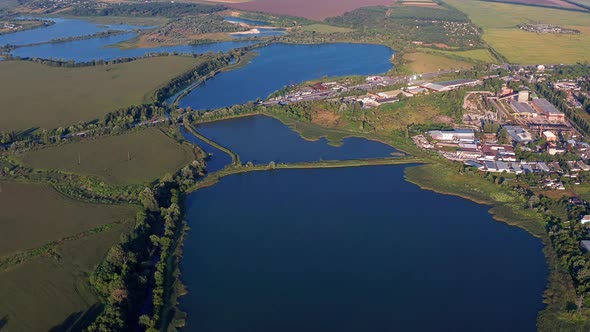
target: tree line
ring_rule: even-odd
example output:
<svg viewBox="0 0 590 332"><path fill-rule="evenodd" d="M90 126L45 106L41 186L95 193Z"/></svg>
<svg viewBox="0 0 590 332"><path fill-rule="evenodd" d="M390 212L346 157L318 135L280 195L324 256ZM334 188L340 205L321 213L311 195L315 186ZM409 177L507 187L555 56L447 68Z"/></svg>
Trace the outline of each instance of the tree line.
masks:
<svg viewBox="0 0 590 332"><path fill-rule="evenodd" d="M87 331L117 331L132 330L139 327L151 332L158 331L172 321L176 313L171 306L167 306L174 290L176 268L179 257L178 252L184 230L184 218L183 193L204 173L205 165L202 161L196 161L173 175L168 174L152 187L146 187L138 196L143 208L137 213L135 228L120 245L111 248L107 256L91 276L91 284L100 296L104 305L103 311L87 329ZM172 322L178 326L182 326L183 320Z"/></svg>
<svg viewBox="0 0 590 332"><path fill-rule="evenodd" d="M77 6L65 13L77 16L116 16L149 17L158 16L174 18L185 15L209 14L225 10L227 7L220 5L212 5L193 3L154 2L148 3L124 3L116 4L103 8L99 5L95 6L88 4Z"/></svg>
<svg viewBox="0 0 590 332"><path fill-rule="evenodd" d="M28 61L45 65L55 67L76 68L85 67L100 66L126 63L143 59L155 57L170 56L186 56L199 57L199 54L171 52L159 52L157 53L149 53L141 56L117 58L112 60L105 60L101 59L82 62L78 62L74 60L51 59L32 57L25 57L13 56L9 54L6 55L6 60Z"/></svg>
<svg viewBox="0 0 590 332"><path fill-rule="evenodd" d="M584 118L579 115L573 110L568 107L565 101L566 97L564 91L555 91L546 84L542 83L536 83L534 86L538 94L546 99L554 105L561 111L570 119L571 119L576 127L582 134L587 135L590 131L590 123Z"/></svg>

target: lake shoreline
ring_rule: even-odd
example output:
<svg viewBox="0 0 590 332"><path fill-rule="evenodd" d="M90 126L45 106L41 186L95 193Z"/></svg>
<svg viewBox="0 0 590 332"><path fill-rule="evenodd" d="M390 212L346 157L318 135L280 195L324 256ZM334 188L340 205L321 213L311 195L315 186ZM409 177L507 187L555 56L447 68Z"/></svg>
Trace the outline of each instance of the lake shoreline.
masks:
<svg viewBox="0 0 590 332"><path fill-rule="evenodd" d="M312 169L362 167L390 165L406 165L404 174L404 181L418 186L422 190L430 191L445 195L459 197L483 206L489 207L488 214L495 220L507 224L508 226L522 228L534 237L542 240L544 258L549 267L550 276L546 279L546 286L543 296L547 299L547 294L552 288L552 280L561 276L555 266L555 257L552 253L551 248L547 246L546 236L510 219L510 217L503 215L501 211L493 210L503 205L498 201L482 199L472 196L438 188L416 178L407 177L407 170L415 168L417 164L424 166L435 164L441 166L440 162L431 158L425 158L408 156L404 158L389 159L380 161L375 159L365 160L340 160L328 162L289 163L285 164L242 166L229 166L220 171L211 174L187 191L188 196L196 191L217 185L222 178L245 173L254 172L271 171L285 169ZM241 114L230 119L249 117L257 115L268 116L279 120L293 131L293 128L279 118L265 112L260 113ZM550 307L550 303L545 303L538 313L539 317ZM376 140L391 146L396 147L389 140L383 139ZM204 121L200 123L223 121L228 119L213 119L209 121ZM187 292L186 287L183 283L183 294ZM296 131L298 135L307 140L300 132ZM352 137L355 133L348 133ZM178 280L181 281L183 273ZM178 298L174 301L178 303ZM465 184L469 183L468 179Z"/></svg>
<svg viewBox="0 0 590 332"><path fill-rule="evenodd" d="M269 168L265 165L261 165L259 166L255 166L250 169L240 170L236 170L235 172L231 172L226 173L222 171L222 175L217 178L209 180L205 179L203 183L196 184L197 188L192 189L187 191L187 196L194 193L196 191L207 188L217 185L219 179L246 172L270 171L275 170ZM397 165L406 164L405 169L416 167L421 167L419 166L411 166L419 163L415 161L413 162L408 161L404 162L402 161ZM475 203L479 205L485 205L489 207L490 203L482 204L482 201L476 201L470 198L463 197L459 196L461 199L466 199ZM315 169L323 167L313 163L309 163L306 167L300 167L307 169ZM184 295L188 292L194 291L190 286L188 290L183 284L182 288ZM341 160L334 163L340 167L354 167L341 164ZM356 166L363 167L367 167L370 165L377 165L369 163L365 164L353 165ZM189 321L195 317L189 314L185 316ZM458 196L457 194L451 193L441 193L449 196ZM405 177L401 180L409 183L413 183ZM183 272L179 279L181 282L184 275L186 274ZM493 218L499 220L495 218L495 215L490 213ZM188 231L189 224L188 226L184 231ZM421 190L428 190L421 187L420 191ZM178 298L174 301L178 303ZM394 165L392 164L384 164L387 165ZM290 167L284 167L287 168L292 168Z"/></svg>

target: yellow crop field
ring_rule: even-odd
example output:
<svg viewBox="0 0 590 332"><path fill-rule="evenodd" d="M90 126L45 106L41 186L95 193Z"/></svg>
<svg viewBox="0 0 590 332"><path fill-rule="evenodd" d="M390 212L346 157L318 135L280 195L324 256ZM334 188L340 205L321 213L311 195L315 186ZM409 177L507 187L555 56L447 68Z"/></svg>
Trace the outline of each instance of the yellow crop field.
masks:
<svg viewBox="0 0 590 332"><path fill-rule="evenodd" d="M467 14L474 23L483 29L483 39L492 47L508 59L511 63L534 64L543 63L547 64L572 63L590 61L590 14L563 10L509 4L485 2L470 0L446 0L446 2ZM558 25L569 28L580 30L581 34L576 35L560 34L542 34L522 31L516 25L529 23L538 23Z"/></svg>
<svg viewBox="0 0 590 332"><path fill-rule="evenodd" d="M511 62L521 64L566 64L580 62L590 61L590 27L576 27L583 32L577 35L537 34L524 31L517 29L491 29L484 34L484 39Z"/></svg>

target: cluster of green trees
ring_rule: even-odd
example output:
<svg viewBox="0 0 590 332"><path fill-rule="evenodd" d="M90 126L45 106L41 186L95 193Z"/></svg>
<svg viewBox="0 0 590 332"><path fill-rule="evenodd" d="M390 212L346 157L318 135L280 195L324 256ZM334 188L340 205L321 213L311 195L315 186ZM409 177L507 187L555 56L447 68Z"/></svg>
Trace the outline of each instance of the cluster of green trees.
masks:
<svg viewBox="0 0 590 332"><path fill-rule="evenodd" d="M192 35L210 33L227 33L245 31L249 29L245 27L225 21L224 18L216 14L208 14L204 15L183 17L173 21L156 30L155 34L161 37L156 37L167 40L166 41L178 43L185 42L191 39L187 38Z"/></svg>
<svg viewBox="0 0 590 332"><path fill-rule="evenodd" d="M328 23L339 26L355 29L366 33L370 30L394 37L407 44L416 41L433 44L445 44L452 47L467 48L479 47L483 45L480 36L480 32L469 20L466 15L452 7L444 6L440 8L430 8L410 6L395 7L393 11L388 7L367 7L354 10L341 16L327 19Z"/></svg>
<svg viewBox="0 0 590 332"><path fill-rule="evenodd" d="M523 203L522 209L535 212L538 217L538 221L542 223L551 247L550 256L556 259L558 265L557 270L567 274L572 277L564 280L551 280L552 283L559 282L568 285L572 282L576 293L557 295L563 298L563 302L555 303L557 307L549 308L550 312L543 312L539 319L540 329L546 331L578 331L587 330L590 322L586 317L589 313L590 299L587 295L590 291L590 256L582 251L579 241L590 238L587 227L580 222L580 217L590 212L587 204L579 205L574 204L565 196L560 199L555 199L533 192L530 188L539 184L543 179L547 178L547 174L498 175L487 173L476 172L471 175L479 176L522 197ZM559 314L558 318L548 318L549 315ZM588 176L584 174L584 182L589 181ZM535 223L533 218L527 223ZM533 224L524 227L537 227ZM463 165L465 173L468 167ZM506 181L509 176L512 181Z"/></svg>
<svg viewBox="0 0 590 332"><path fill-rule="evenodd" d="M166 113L168 109L160 103L152 103L148 104L136 105L108 113L104 118L101 124L104 127L113 127L111 128L119 127L129 129L135 124L163 117Z"/></svg>
<svg viewBox="0 0 590 332"><path fill-rule="evenodd" d="M249 103L227 107L208 112L192 112L190 110L179 110L182 112L187 111L184 118L186 122L193 124L214 121L231 118L244 115L256 114L264 112L269 113L275 113L295 119L304 122L311 122L313 109L317 102L304 102L294 103L283 106L278 105L272 106L263 106L251 102Z"/></svg>
<svg viewBox="0 0 590 332"><path fill-rule="evenodd" d="M572 120L578 130L582 133L586 135L590 133L590 122L580 115L576 114L575 110L570 109L567 105L565 100L566 96L564 91L556 91L552 89L544 83L538 83L534 86L537 93L546 99L554 105L561 111L570 119Z"/></svg>
<svg viewBox="0 0 590 332"><path fill-rule="evenodd" d="M227 7L220 5L211 5L192 3L148 2L150 3L128 3L114 4L105 8L99 5L93 6L90 4L85 4L75 7L67 12L67 14L78 16L120 16L149 17L158 16L174 18L185 15L209 14L225 10Z"/></svg>
<svg viewBox="0 0 590 332"><path fill-rule="evenodd" d="M486 133L498 133L498 132L500 129L500 124L497 122L489 120L484 120L482 126L483 132Z"/></svg>
<svg viewBox="0 0 590 332"><path fill-rule="evenodd" d="M156 254L150 240L150 236L157 232L158 207L156 206L146 208L138 212L134 229L120 245L112 247L104 261L99 265L90 278L90 284L101 298L104 305L102 312L87 329L87 331L118 331L131 330L138 325L138 320L144 301L149 295L153 270L152 259ZM144 201L149 198L154 202L154 197L151 189L146 188L139 197Z"/></svg>
<svg viewBox="0 0 590 332"><path fill-rule="evenodd" d="M120 245L113 247L91 277L91 284L100 296L104 305L103 311L86 331L114 331L133 330L138 327L152 332L169 323L174 313L168 304L172 293L172 285L178 257L177 252L181 237L184 233L183 208L183 192L193 184L204 174L206 164L201 160L197 160L190 165L185 167L174 175L167 175L151 188L144 188L138 196L142 209L137 213L135 229Z"/></svg>
<svg viewBox="0 0 590 332"><path fill-rule="evenodd" d="M152 235L151 238L152 244L159 249L160 254L154 275L154 286L152 294L152 316L145 315L140 318L140 322L150 330L158 331L157 327L162 323L165 305L170 293L170 287L169 289L171 275L170 271L175 263L174 254L181 232L176 229L182 227L182 219L183 213L181 210L182 203L178 189L169 189L170 201L168 208L161 208L160 217L164 222L164 230L162 236Z"/></svg>
<svg viewBox="0 0 590 332"><path fill-rule="evenodd" d="M563 198L557 201L544 197L540 197L539 207L546 215L546 228L553 247L563 268L568 271L572 278L578 298L576 300L576 310L580 312L586 305L590 305L590 301L585 301L587 296L590 291L590 259L582 250L579 244L581 240L588 239L588 231L586 227L579 222L581 216L587 214L588 212L585 206L578 206L570 203L567 198ZM563 220L560 214L565 215L568 220ZM562 213L554 213L560 210Z"/></svg>
<svg viewBox="0 0 590 332"><path fill-rule="evenodd" d="M25 132L18 132L11 130L0 133L0 151L5 149L15 152L20 152L44 145L56 144L84 139L91 137L95 137L109 135L118 135L130 130L139 130L150 126L165 125L169 125L171 121L163 119L167 109L164 105L157 103L132 106L109 113L101 120L94 120L87 122L83 122L67 127L61 127L45 130L33 130Z"/></svg>
<svg viewBox="0 0 590 332"><path fill-rule="evenodd" d="M571 65L560 66L554 70L552 74L554 79L576 79L585 77L590 76L590 65L587 63L579 63Z"/></svg>

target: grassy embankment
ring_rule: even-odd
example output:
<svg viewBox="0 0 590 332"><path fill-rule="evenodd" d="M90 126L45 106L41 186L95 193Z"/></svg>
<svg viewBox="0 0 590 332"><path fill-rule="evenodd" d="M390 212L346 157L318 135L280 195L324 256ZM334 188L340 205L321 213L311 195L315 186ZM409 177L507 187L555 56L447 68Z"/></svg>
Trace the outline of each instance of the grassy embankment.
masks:
<svg viewBox="0 0 590 332"><path fill-rule="evenodd" d="M414 50L401 53L401 62L395 70L398 72L402 72L410 74L419 73L429 73L442 70L463 69L468 69L477 64L499 63L500 62L492 53L489 49L459 50L445 50L420 47Z"/></svg>
<svg viewBox="0 0 590 332"><path fill-rule="evenodd" d="M237 153L236 153L216 142L202 135L195 130L196 129L189 125L184 127L191 133L191 134L205 142L210 145L226 153L231 157L233 166L234 165L241 165L241 162L239 157Z"/></svg>
<svg viewBox="0 0 590 332"><path fill-rule="evenodd" d="M151 128L116 136L108 136L86 141L49 147L24 153L15 157L24 166L35 169L57 170L65 172L88 176L95 176L112 185L122 185L149 182L161 177L165 174L174 172L196 159L195 151L188 145L181 145L157 128Z"/></svg>
<svg viewBox="0 0 590 332"><path fill-rule="evenodd" d="M407 62L406 65L412 73L429 73L443 70L458 69L467 69L473 67L473 63L452 59L446 56L422 52L404 53L403 59Z"/></svg>
<svg viewBox="0 0 590 332"><path fill-rule="evenodd" d="M13 61L0 61L0 76L12 78L0 81L0 100L4 101L0 114L1 118L0 131L9 130L25 130L31 128L53 128L70 125L100 117L117 109L153 101L153 93L164 84L173 78L189 70L205 59L180 56L169 56L143 59L127 63L78 68L57 68L29 62Z"/></svg>
<svg viewBox="0 0 590 332"><path fill-rule="evenodd" d="M104 205L92 204L75 201L61 195L47 185L6 182L0 182L0 202L2 231L0 235L0 291L3 299L0 303L0 321L5 331L34 331L49 330L61 324L69 318L72 323L99 301L91 291L88 282L88 276L102 259L110 247L118 243L122 233L126 233L131 225L136 209L130 206Z"/></svg>
<svg viewBox="0 0 590 332"><path fill-rule="evenodd" d="M590 60L589 54L590 50L590 16L586 13L546 8L469 0L444 0L449 4L466 13L473 22L484 30L483 39L492 47L513 63L526 64L537 64L541 63L552 64L584 62ZM546 34L533 33L520 30L517 25L528 23L538 23L559 25L565 27L580 30L581 34L576 35Z"/></svg>
<svg viewBox="0 0 590 332"><path fill-rule="evenodd" d="M458 61L462 61L480 63L496 63L497 61L488 49L477 49L473 50L457 51L439 50L419 48L418 50L421 52L448 57L454 59Z"/></svg>
<svg viewBox="0 0 590 332"><path fill-rule="evenodd" d="M197 183L190 191L193 191L214 185L222 178L228 176L247 172L260 171L268 171L282 169L301 169L324 168L359 167L364 166L387 165L413 164L424 163L428 161L426 159L409 156L403 157L383 158L335 161L308 162L292 163L282 163L263 165L242 165L239 161L239 157L236 153L201 135L191 126L185 126L191 133L211 145L227 153L232 157L233 163L222 170L208 175L205 179ZM307 135L302 138L309 139L313 135L321 135L321 137L329 137L336 138L335 134L340 134L340 140L346 136L358 136L351 133L346 133L338 131L333 131L321 133L322 129L316 126L299 123L299 127L304 128L301 132Z"/></svg>
<svg viewBox="0 0 590 332"><path fill-rule="evenodd" d="M192 192L201 189L215 185L221 178L241 173L261 171L270 171L284 169L307 169L330 168L359 167L393 165L419 164L429 162L425 159L410 157L389 158L349 160L312 162L290 163L270 165L236 166L231 166L212 174L192 187L188 192Z"/></svg>

